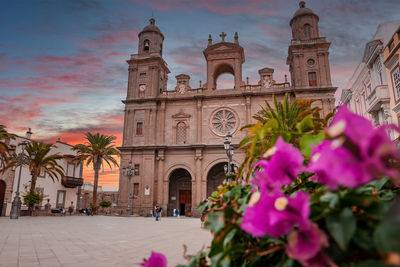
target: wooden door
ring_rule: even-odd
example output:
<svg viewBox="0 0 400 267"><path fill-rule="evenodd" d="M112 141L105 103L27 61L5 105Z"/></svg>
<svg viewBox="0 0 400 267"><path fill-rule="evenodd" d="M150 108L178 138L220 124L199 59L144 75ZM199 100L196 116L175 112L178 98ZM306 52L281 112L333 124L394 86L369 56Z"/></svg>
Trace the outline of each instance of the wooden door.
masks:
<svg viewBox="0 0 400 267"><path fill-rule="evenodd" d="M192 203L191 194L192 193L191 190L179 190L179 203L182 204L190 204Z"/></svg>

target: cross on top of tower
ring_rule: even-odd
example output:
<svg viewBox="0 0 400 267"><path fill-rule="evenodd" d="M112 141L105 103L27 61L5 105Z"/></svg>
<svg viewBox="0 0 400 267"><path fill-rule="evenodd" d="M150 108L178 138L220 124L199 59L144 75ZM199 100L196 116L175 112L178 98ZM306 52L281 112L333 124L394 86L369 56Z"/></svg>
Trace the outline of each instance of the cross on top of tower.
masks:
<svg viewBox="0 0 400 267"><path fill-rule="evenodd" d="M225 39L226 35L223 31L219 36L221 37L223 43L224 41L225 43Z"/></svg>

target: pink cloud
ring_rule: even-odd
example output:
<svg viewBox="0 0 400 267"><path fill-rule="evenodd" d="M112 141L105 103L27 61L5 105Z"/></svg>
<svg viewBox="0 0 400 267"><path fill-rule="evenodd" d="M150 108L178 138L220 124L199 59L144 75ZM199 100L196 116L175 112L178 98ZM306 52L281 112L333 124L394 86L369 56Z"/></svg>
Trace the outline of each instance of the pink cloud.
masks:
<svg viewBox="0 0 400 267"><path fill-rule="evenodd" d="M147 4L153 8L163 11L174 9L183 9L189 12L193 9L205 8L211 12L224 15L247 13L258 15L274 15L278 13L278 11L276 8L266 7L265 4L269 4L273 3L280 2L280 0L268 0L264 1L254 0L243 1L221 0L216 1L214 0L148 0L131 0L136 3Z"/></svg>
<svg viewBox="0 0 400 267"><path fill-rule="evenodd" d="M280 40L281 39L287 40L289 35L291 35L290 31L288 27L283 28L281 27L265 25L259 25L259 27L262 31L265 34L269 37Z"/></svg>
<svg viewBox="0 0 400 267"><path fill-rule="evenodd" d="M120 31L110 32L104 33L97 37L91 38L90 40L83 42L83 45L90 47L107 46L114 46L123 45L131 43L137 43L138 39L138 35L139 31L133 30L129 30L127 31Z"/></svg>

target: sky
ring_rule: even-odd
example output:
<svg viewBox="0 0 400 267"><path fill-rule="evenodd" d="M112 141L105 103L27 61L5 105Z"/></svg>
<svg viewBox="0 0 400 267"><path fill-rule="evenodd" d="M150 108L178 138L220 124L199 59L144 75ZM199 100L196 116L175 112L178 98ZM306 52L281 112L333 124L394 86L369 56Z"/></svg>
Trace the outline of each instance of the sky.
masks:
<svg viewBox="0 0 400 267"><path fill-rule="evenodd" d="M202 51L207 47L208 34L212 35L214 42L220 42L219 33L227 33L226 41L233 41L234 33L239 32L239 42L245 51L245 62L243 66L243 80L248 76L250 84L258 83L258 70L265 67L275 68L274 79L283 83L285 74L289 75L288 67L285 63L291 36L289 21L298 8L298 0L80 0L19 0L9 1L1 0L0 13L0 124L5 125L9 132L24 135L28 127L32 128L32 139L53 143L59 138L73 145L84 142L84 132L96 132L117 136L115 146L121 145L123 126L123 105L121 101L126 95L128 72L127 58L137 52L138 34L153 16L164 36L163 55L170 69L168 88L173 89L176 84L175 76L184 73L191 76L191 87L197 88L200 80L205 81L206 64ZM330 59L332 83L342 90L361 60L366 43L371 40L379 23L399 19L400 0L308 0L305 4L319 16L320 36L324 36L331 43ZM105 168L100 174L100 184L104 189L113 190L118 189L118 171ZM93 181L93 172L88 167L84 172L85 181Z"/></svg>

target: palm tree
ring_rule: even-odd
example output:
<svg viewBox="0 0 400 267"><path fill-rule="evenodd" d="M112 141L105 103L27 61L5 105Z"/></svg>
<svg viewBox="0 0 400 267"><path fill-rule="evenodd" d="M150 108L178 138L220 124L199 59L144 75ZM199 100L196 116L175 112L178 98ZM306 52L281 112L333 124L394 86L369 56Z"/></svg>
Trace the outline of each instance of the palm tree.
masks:
<svg viewBox="0 0 400 267"><path fill-rule="evenodd" d="M298 99L289 102L289 95L286 93L282 102L278 102L275 96L273 96L273 102L274 106L272 106L266 101L266 107L262 107L260 111L253 116L257 123L244 126L241 130L249 131L247 137L242 140L239 147L245 151L246 157L241 167L239 168L240 176L245 175L245 179L248 180L253 169L253 165L260 157L263 153L275 143L279 136L283 137L285 141L293 144L298 147L300 146L300 139L304 133L317 133L327 125L333 114L329 113L322 119L320 113L322 109L318 107L311 107L314 100ZM246 170L250 170L249 172L245 173Z"/></svg>
<svg viewBox="0 0 400 267"><path fill-rule="evenodd" d="M15 139L15 136L7 132L4 125L0 125L0 172L4 171L9 167L8 164L6 164L9 160L9 145L8 147L7 141L12 140L10 139Z"/></svg>
<svg viewBox="0 0 400 267"><path fill-rule="evenodd" d="M62 159L65 157L57 153L49 155L52 145L53 144L46 144L34 141L32 141L27 144L25 149L29 156L27 157L28 161L27 164L31 173L31 181L29 193L34 195L37 179L41 172L48 175L53 181L58 180L59 176L62 179L65 175L63 167L56 161ZM33 205L29 204L30 213L32 213Z"/></svg>
<svg viewBox="0 0 400 267"><path fill-rule="evenodd" d="M118 163L114 156L121 157L121 153L117 150L113 144L116 137L114 136L109 136L98 133L93 134L89 132L85 134L87 142L84 144L79 144L75 145L73 149L77 152L76 159L81 162L86 160L86 166L92 164L94 172L94 181L93 194L92 205L96 205L97 201L97 191L99 175L99 172L104 160L112 170L111 162L115 166L119 167Z"/></svg>

